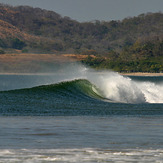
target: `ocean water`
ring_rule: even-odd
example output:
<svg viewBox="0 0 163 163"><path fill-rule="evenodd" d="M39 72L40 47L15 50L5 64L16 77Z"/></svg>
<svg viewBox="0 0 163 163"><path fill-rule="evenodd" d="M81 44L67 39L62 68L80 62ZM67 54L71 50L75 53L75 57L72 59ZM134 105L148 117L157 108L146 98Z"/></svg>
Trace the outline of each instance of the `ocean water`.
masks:
<svg viewBox="0 0 163 163"><path fill-rule="evenodd" d="M100 162L115 162L119 163L126 162L163 162L163 77L141 77L123 76L114 72L97 72L81 66L73 65L70 69L66 68L59 73L39 75L19 75L0 75L0 163L17 163L54 162L63 163L72 162L77 163L84 162L89 163Z"/></svg>

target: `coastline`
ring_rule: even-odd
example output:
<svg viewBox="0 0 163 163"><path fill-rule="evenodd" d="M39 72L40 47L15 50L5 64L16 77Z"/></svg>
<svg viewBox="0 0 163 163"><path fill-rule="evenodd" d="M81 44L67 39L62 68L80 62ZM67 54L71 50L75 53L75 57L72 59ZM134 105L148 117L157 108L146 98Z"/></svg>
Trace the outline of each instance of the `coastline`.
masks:
<svg viewBox="0 0 163 163"><path fill-rule="evenodd" d="M128 73L122 73L116 72L120 74L120 75L127 76L152 76L150 77L154 76L152 77L159 76L163 76L163 73L150 73L142 72ZM19 72L15 73L16 72L0 72L0 75L54 75L57 73L46 73L40 72L42 73L38 73L32 72L34 73L31 72L27 73L21 72L23 73Z"/></svg>
<svg viewBox="0 0 163 163"><path fill-rule="evenodd" d="M163 76L163 73L152 73L140 72L137 72L133 73L120 73L121 75L128 76Z"/></svg>

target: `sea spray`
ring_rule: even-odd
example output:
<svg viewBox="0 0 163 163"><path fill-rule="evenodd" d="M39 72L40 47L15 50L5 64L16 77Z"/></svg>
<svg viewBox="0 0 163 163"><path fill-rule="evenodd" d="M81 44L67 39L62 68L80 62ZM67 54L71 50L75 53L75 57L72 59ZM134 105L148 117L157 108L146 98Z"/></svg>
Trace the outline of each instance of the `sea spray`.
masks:
<svg viewBox="0 0 163 163"><path fill-rule="evenodd" d="M104 72L98 75L94 74L93 79L91 75L88 76L88 80L89 80L97 86L103 93L105 97L106 98L113 101L117 102L130 103L143 103L146 101L144 95L140 89L137 86L130 78L121 76L117 73L113 72L105 73Z"/></svg>
<svg viewBox="0 0 163 163"><path fill-rule="evenodd" d="M146 102L151 103L163 103L163 85L159 84L157 84L150 82L138 82L136 83L139 88L143 93L146 99Z"/></svg>
<svg viewBox="0 0 163 163"><path fill-rule="evenodd" d="M101 94L106 98L110 100L115 102L130 103L146 103L144 102L151 103L163 103L163 86L162 82L156 83L148 81L140 82L141 81L136 81L129 77L120 75L116 72L108 71L103 71L99 72L88 68L81 67L82 69L82 73L81 78L85 78L91 82L101 91L100 94Z"/></svg>
<svg viewBox="0 0 163 163"><path fill-rule="evenodd" d="M121 75L119 73L111 71L112 70L104 71L97 71L90 68L84 66L84 65L78 63L75 63L63 68L62 72L63 72L64 76L62 81L66 81L69 80L69 81L77 79L85 79L89 81L98 88L98 92L97 91L96 89L92 89L97 93L100 91L100 95L107 99L115 102L130 103L146 103L144 102L151 103L163 103L163 86L161 81L161 83L157 83L146 81L136 81L129 77Z"/></svg>

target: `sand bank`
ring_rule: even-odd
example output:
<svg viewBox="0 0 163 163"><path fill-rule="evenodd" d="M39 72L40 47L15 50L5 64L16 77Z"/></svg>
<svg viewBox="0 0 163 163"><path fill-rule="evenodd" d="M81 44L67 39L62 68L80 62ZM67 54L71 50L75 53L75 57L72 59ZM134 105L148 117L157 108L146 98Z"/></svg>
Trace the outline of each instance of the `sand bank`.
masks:
<svg viewBox="0 0 163 163"><path fill-rule="evenodd" d="M152 73L140 72L137 72L133 73L121 73L121 75L132 76L163 76L163 73Z"/></svg>

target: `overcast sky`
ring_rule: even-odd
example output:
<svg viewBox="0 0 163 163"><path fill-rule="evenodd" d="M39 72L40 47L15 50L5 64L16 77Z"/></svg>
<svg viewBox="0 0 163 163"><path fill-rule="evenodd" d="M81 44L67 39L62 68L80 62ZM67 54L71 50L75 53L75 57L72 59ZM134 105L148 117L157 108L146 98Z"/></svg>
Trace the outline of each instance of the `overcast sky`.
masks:
<svg viewBox="0 0 163 163"><path fill-rule="evenodd" d="M150 12L163 12L163 0L0 0L0 3L10 4L15 6L20 5L26 5L35 7L39 7L45 9L52 10L58 13L63 16L67 16L71 18L81 22L85 21L102 20L108 21L113 20L121 20L127 17L130 17L137 16L140 14Z"/></svg>

